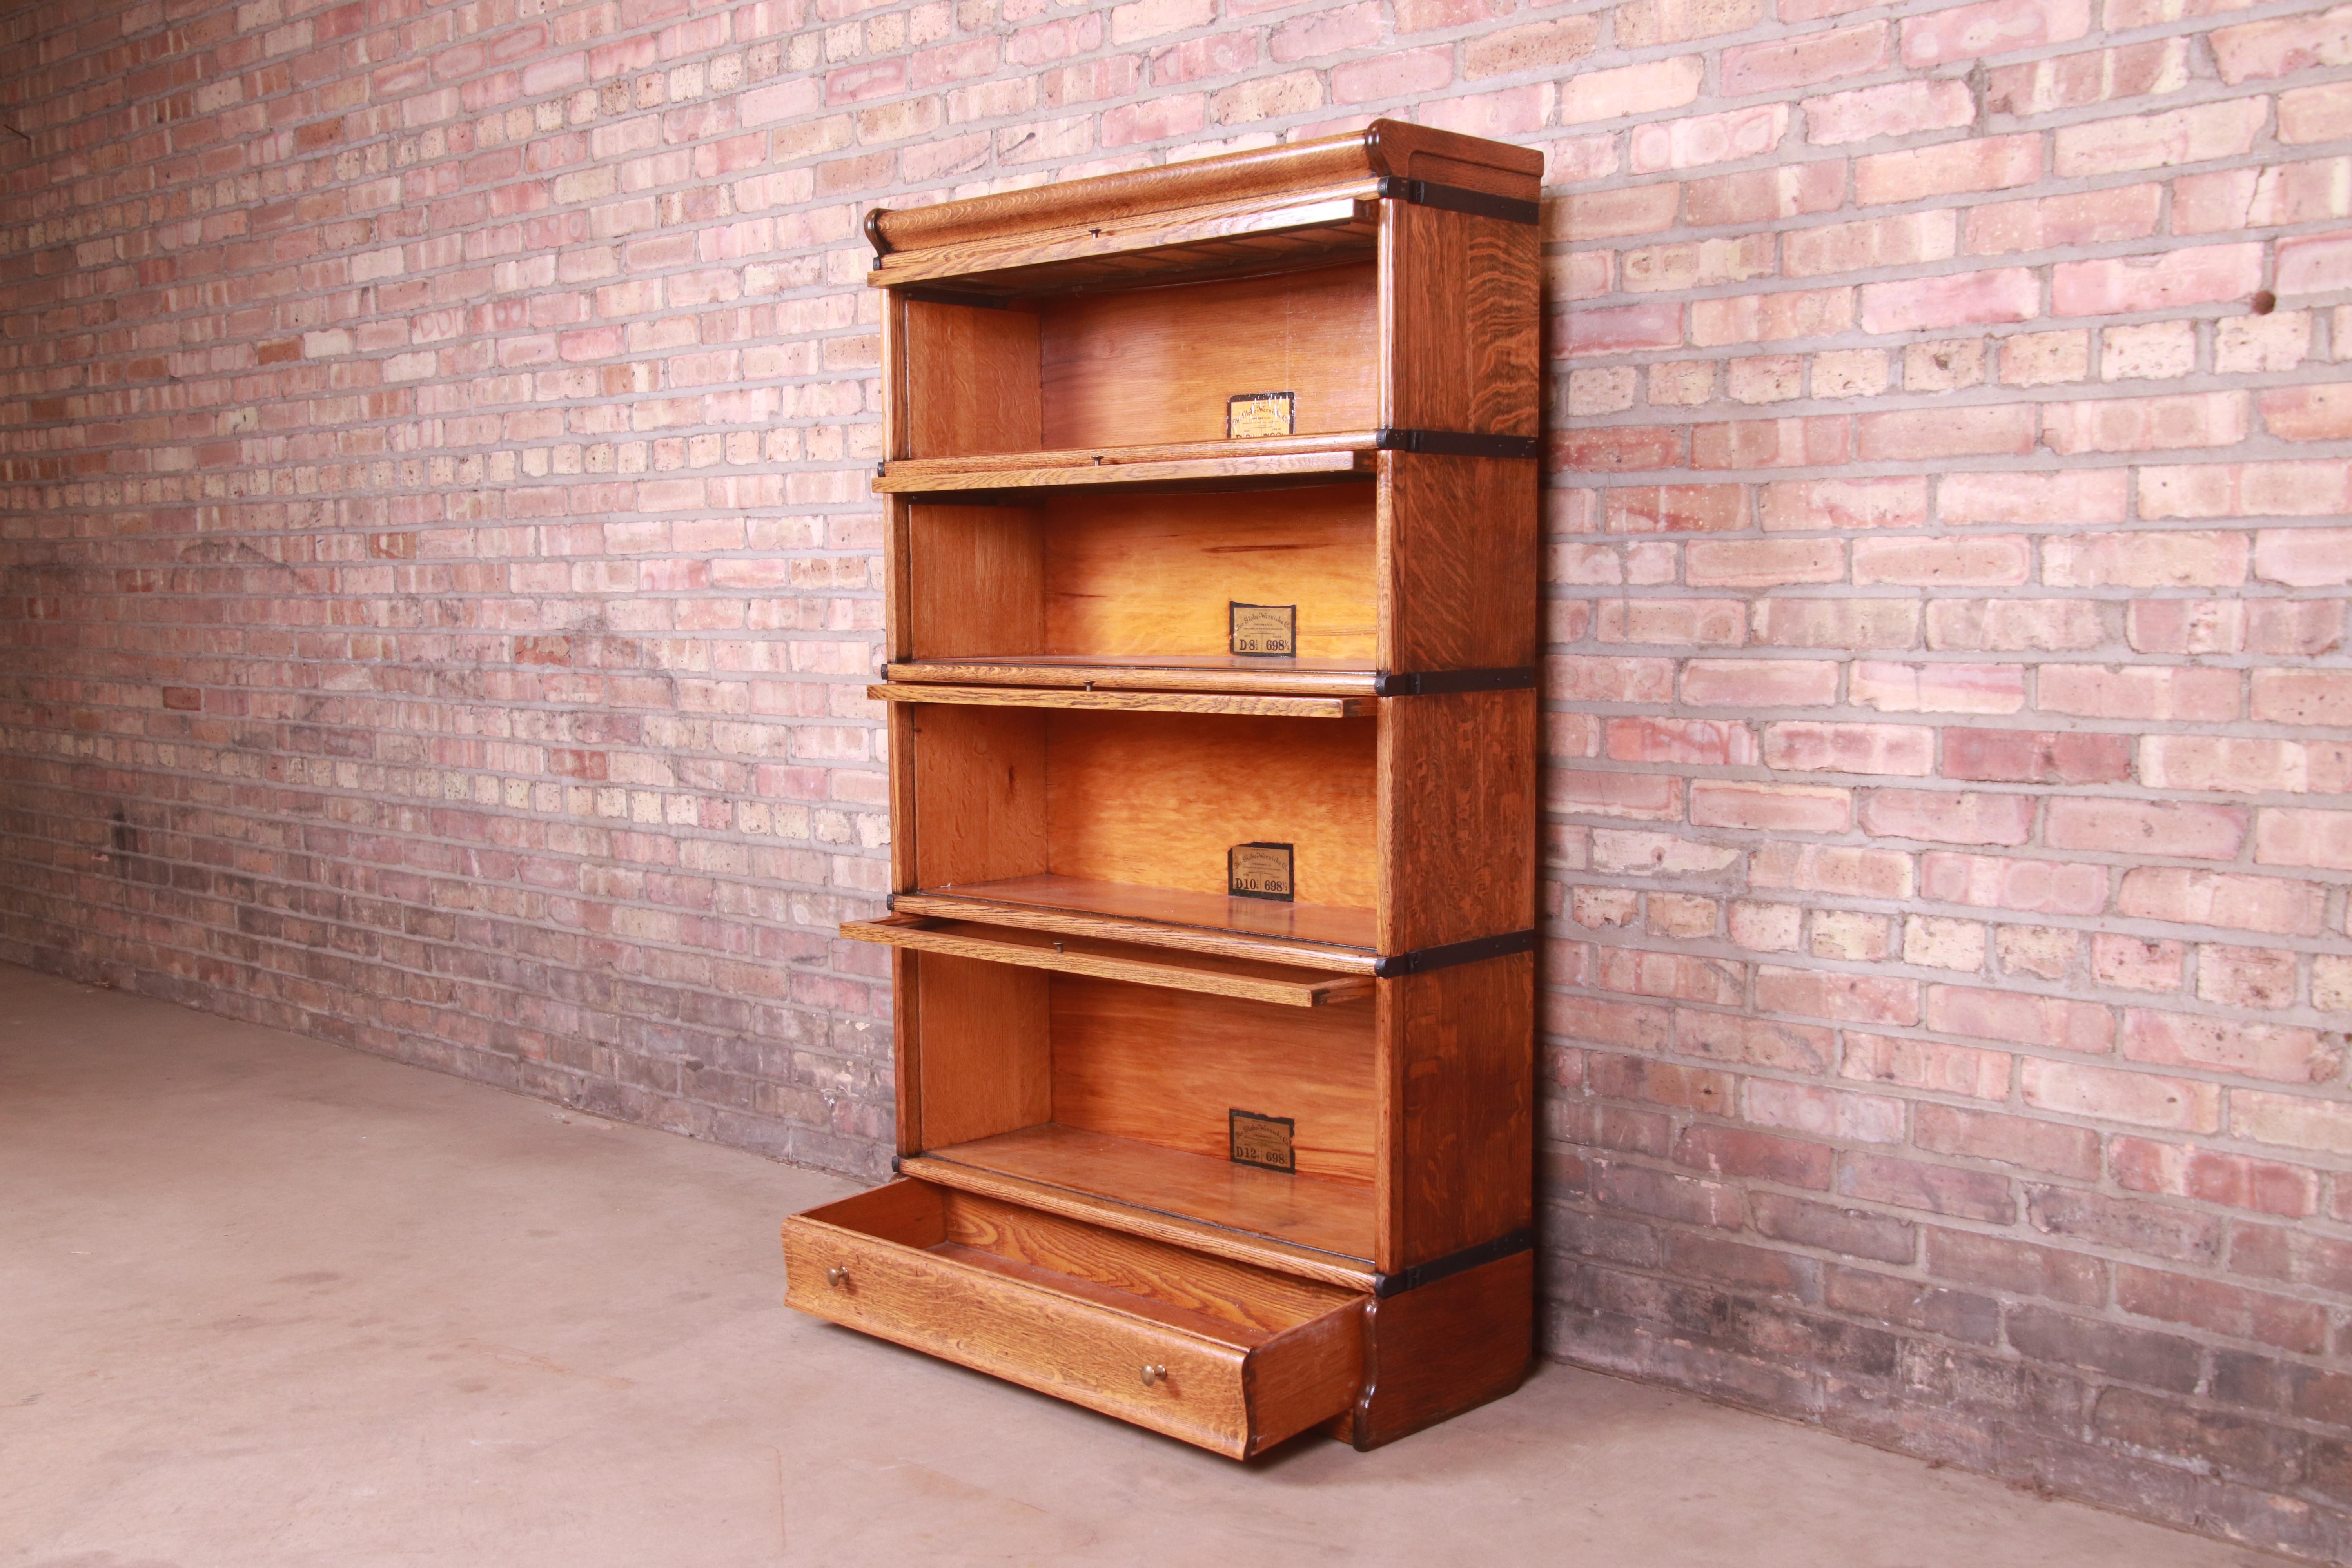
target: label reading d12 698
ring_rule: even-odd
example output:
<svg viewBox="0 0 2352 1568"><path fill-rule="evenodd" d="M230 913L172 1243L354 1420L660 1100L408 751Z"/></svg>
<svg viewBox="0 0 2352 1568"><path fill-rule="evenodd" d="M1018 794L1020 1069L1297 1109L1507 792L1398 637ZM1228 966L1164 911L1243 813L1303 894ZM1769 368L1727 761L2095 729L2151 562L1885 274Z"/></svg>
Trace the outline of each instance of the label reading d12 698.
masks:
<svg viewBox="0 0 2352 1568"><path fill-rule="evenodd" d="M1295 1119L1274 1117L1235 1109L1229 1110L1230 1156L1233 1163L1292 1173L1296 1173Z"/></svg>
<svg viewBox="0 0 2352 1568"><path fill-rule="evenodd" d="M1259 605L1229 601L1230 647L1233 655L1250 657L1291 657L1296 655L1296 605Z"/></svg>
<svg viewBox="0 0 2352 1568"><path fill-rule="evenodd" d="M1294 902L1296 890L1293 870L1293 845L1286 843L1249 843L1229 848L1229 892L1234 896Z"/></svg>
<svg viewBox="0 0 2352 1568"><path fill-rule="evenodd" d="M1228 438L1247 438L1294 435L1295 420L1295 394L1288 391L1240 394L1228 398Z"/></svg>

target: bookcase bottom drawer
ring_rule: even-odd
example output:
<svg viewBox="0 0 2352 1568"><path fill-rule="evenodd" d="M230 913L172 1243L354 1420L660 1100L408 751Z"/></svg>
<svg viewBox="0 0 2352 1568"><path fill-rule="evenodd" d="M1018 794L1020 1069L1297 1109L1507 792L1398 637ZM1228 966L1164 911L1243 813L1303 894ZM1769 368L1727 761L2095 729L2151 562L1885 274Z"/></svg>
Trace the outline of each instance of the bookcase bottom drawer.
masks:
<svg viewBox="0 0 2352 1568"><path fill-rule="evenodd" d="M900 1180L784 1221L788 1305L1235 1458L1245 1458L1353 1407L1362 1378L1364 1296L921 1181Z"/></svg>

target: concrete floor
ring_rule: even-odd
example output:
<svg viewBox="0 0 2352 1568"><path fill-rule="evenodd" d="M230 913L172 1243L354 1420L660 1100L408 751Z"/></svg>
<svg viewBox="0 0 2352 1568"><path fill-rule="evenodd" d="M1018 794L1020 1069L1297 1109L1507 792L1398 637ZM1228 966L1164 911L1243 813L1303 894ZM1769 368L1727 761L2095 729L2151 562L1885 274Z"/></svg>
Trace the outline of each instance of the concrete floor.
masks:
<svg viewBox="0 0 2352 1568"><path fill-rule="evenodd" d="M2273 1560L1655 1390L1553 1366L1517 1396L1370 1456L1312 1440L1249 1468L781 1309L776 1220L847 1185L739 1152L620 1126L327 1046L0 966L0 1564L66 1568L366 1568L378 1563L674 1567L770 1563L1557 1563L1604 1568L2011 1568L2130 1563L2134 1568L2216 1568Z"/></svg>

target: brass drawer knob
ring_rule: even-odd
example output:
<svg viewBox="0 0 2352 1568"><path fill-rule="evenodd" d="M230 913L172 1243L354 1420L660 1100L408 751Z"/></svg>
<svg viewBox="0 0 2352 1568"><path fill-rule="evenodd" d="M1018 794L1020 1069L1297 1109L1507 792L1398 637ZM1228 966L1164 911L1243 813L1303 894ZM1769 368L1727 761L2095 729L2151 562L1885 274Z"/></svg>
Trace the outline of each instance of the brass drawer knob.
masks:
<svg viewBox="0 0 2352 1568"><path fill-rule="evenodd" d="M845 1267L829 1267L825 1271L825 1278L829 1285L835 1289L846 1289L849 1285L849 1272Z"/></svg>
<svg viewBox="0 0 2352 1568"><path fill-rule="evenodd" d="M1144 1363L1140 1368L1140 1379L1143 1385L1149 1387L1166 1383L1167 1370L1163 1364Z"/></svg>

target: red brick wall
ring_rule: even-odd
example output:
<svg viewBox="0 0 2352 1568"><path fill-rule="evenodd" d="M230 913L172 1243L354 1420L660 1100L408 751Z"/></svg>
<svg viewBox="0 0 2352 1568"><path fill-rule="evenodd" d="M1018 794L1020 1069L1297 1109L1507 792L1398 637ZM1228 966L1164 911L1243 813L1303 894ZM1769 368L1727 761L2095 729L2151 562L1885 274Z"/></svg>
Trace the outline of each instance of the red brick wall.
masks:
<svg viewBox="0 0 2352 1568"><path fill-rule="evenodd" d="M862 210L1410 116L1546 149L1554 333L1547 1031L1551 1344L1559 1352L2312 1558L2352 1552L2352 1097L2346 1080L2352 689L2342 641L2352 567L2352 9L2195 0L1631 0L1627 3L928 0L46 2L0 21L0 954L842 1170L877 1172L888 1115L882 964L826 935L884 886L879 732L857 687L876 658L874 303L863 294Z"/></svg>

